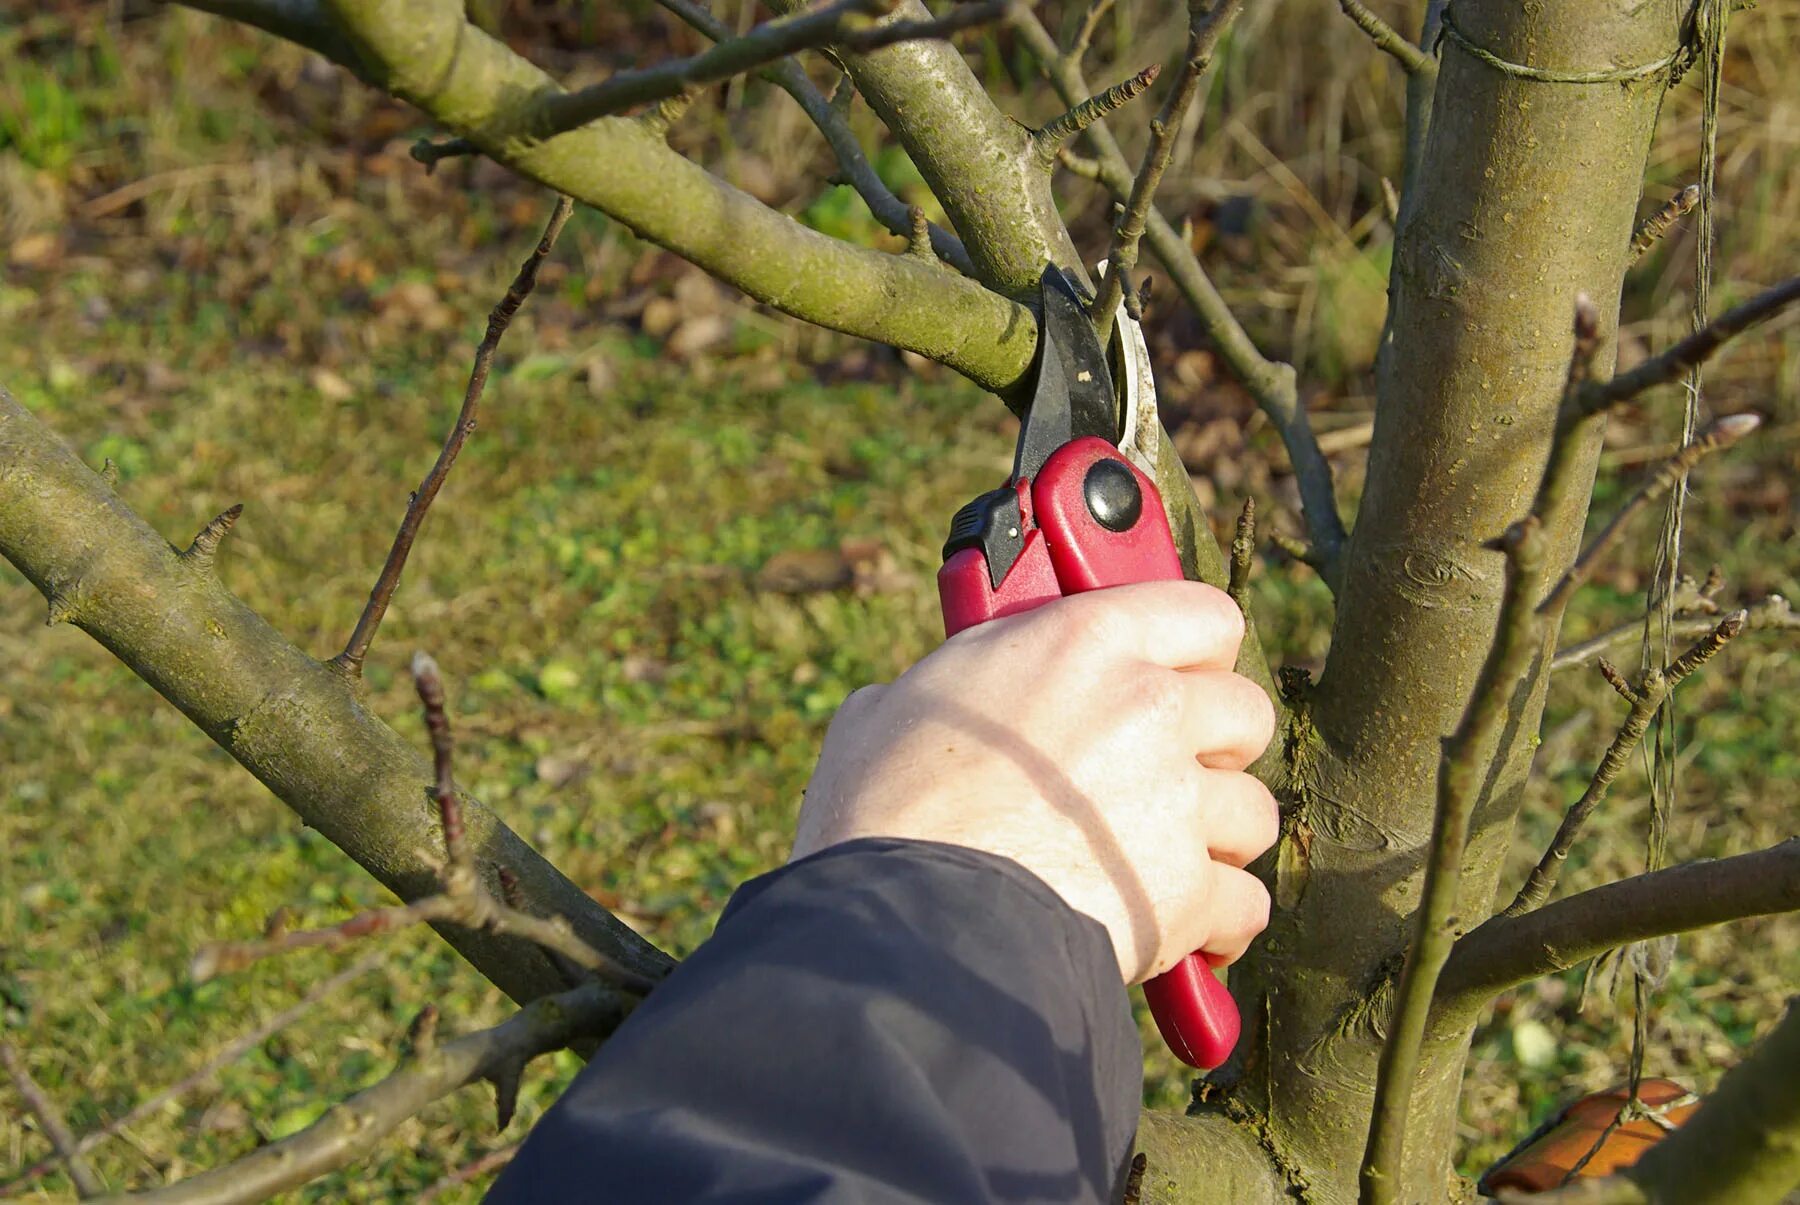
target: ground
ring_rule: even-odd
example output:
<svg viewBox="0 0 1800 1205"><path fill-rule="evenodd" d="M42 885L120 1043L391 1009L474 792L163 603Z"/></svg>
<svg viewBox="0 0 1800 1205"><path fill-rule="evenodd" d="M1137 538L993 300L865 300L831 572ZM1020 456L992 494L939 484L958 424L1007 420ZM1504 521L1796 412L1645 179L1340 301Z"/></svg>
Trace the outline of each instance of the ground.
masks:
<svg viewBox="0 0 1800 1205"><path fill-rule="evenodd" d="M939 372L758 312L580 210L497 365L482 421L430 519L368 666L369 706L424 745L404 665L415 648L433 652L449 680L461 780L590 892L677 955L694 948L737 882L780 863L799 795L830 712L855 685L894 676L940 637L932 580L947 517L1006 472L1014 424L997 402ZM550 204L482 165L448 164L429 177L405 154L417 123L290 53L182 13L111 25L79 5L0 22L0 53L21 63L0 85L0 382L96 466L111 458L125 499L176 544L231 503L247 507L220 557L226 582L301 648L328 657L353 623L405 504L453 414L480 325ZM282 906L297 924L325 923L383 899L380 889L78 630L43 627L43 601L8 567L0 571L0 1000L7 1034L80 1132L104 1123L364 954L303 954L195 987L185 967L202 941L252 935ZM116 1188L174 1180L293 1130L392 1067L409 1021L429 1000L452 1032L497 1021L506 1003L431 934L385 938L366 972L205 1084L100 1148L95 1162ZM1682 787L1670 847L1681 858L1750 850L1791 833L1799 668L1776 637L1749 635L1681 696ZM1689 565L1720 563L1743 596L1800 595L1793 474L1800 469L1800 337L1792 324L1742 351L1716 379L1714 405L1762 408L1772 421L1754 446L1702 471L1686 532ZM1580 974L1514 992L1481 1028L1464 1100L1465 1167L1478 1169L1566 1097L1622 1079L1631 1028L1623 996L1579 1010ZM1800 926L1788 918L1688 938L1655 1003L1649 1071L1705 1087L1770 1020L1800 977ZM1247 491L1293 531L1280 454L1173 319L1157 329L1197 486L1228 517ZM471 1089L408 1125L369 1159L294 1199L406 1198L526 1130L578 1064L567 1055L530 1076L512 1130L496 1135L486 1095ZM1355 495L1369 380L1344 282L1385 257L1386 235L1376 221L1352 225L1358 248L1309 276L1302 354L1332 395L1321 400L1348 495ZM1774 280L1800 182L1792 136L1765 134L1738 97L1738 146L1721 294ZM1596 679L1576 670L1557 679L1516 859L1521 873L1581 786L1624 706ZM1330 598L1308 571L1271 554L1257 565L1251 605L1277 661L1319 663ZM1642 864L1645 776L1634 766L1578 851L1564 883L1583 887ZM1614 506L1670 437L1671 393L1614 427L1598 510ZM1625 560L1576 602L1571 636L1627 617L1651 556L1647 524ZM1634 339L1656 342L1678 327L1683 268L1673 247L1631 294ZM1745 95L1780 96L1779 35L1745 40ZM0 1180L46 1152L9 1104L0 1120ZM835 234L875 237L842 189L804 211ZM1169 1058L1148 1041L1148 1099L1175 1106L1186 1090ZM1689 109L1675 105L1657 179L1676 182ZM1233 169L1285 193L1330 183L1265 172L1247 151ZM1255 303L1249 269L1224 263L1228 286ZM1271 220L1270 255L1293 232ZM1288 331L1279 303L1260 321Z"/></svg>

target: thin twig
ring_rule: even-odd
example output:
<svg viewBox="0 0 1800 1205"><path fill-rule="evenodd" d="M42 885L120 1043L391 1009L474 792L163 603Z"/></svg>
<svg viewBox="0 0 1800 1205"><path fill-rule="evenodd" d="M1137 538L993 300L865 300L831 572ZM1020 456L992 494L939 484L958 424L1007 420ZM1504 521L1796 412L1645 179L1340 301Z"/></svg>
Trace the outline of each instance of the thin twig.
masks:
<svg viewBox="0 0 1800 1205"><path fill-rule="evenodd" d="M1106 270L1092 311L1097 333L1103 346L1109 339L1126 280L1134 269L1154 195L1169 162L1177 140L1183 116L1198 91L1201 74L1211 60L1218 41L1242 7L1244 0L1189 0L1190 18L1186 60L1179 77L1150 128L1150 142L1113 233Z"/></svg>
<svg viewBox="0 0 1800 1205"><path fill-rule="evenodd" d="M1693 210L1699 203L1702 193L1698 183L1689 185L1677 192L1662 206L1639 225L1634 233L1630 246L1631 263L1638 262L1673 228L1674 224Z"/></svg>
<svg viewBox="0 0 1800 1205"><path fill-rule="evenodd" d="M1338 0L1342 10L1371 40L1378 49L1392 56L1408 76L1433 71L1435 64L1432 58L1400 34L1358 0Z"/></svg>
<svg viewBox="0 0 1800 1205"><path fill-rule="evenodd" d="M1592 638L1560 648L1551 662L1552 670L1563 670L1579 666L1613 648L1641 640L1645 622L1640 618L1617 626ZM1745 630L1800 631L1800 614L1796 614L1784 596L1772 595L1742 608L1746 616ZM1685 638L1703 635L1716 625L1716 618L1709 613L1677 614L1671 629L1672 636Z"/></svg>
<svg viewBox="0 0 1800 1205"><path fill-rule="evenodd" d="M1553 839L1511 903L1502 912L1514 917L1542 906L1554 890L1559 874L1586 821L1605 799L1610 788L1643 737L1670 690L1700 667L1743 630L1746 614L1739 610L1718 623L1703 639L1662 670L1652 670L1630 696L1630 709L1581 796L1566 812Z"/></svg>
<svg viewBox="0 0 1800 1205"><path fill-rule="evenodd" d="M1203 269L1188 240L1153 206L1148 214L1147 237L1152 251L1162 262L1231 372L1243 383L1280 434L1292 464L1301 497L1302 512L1326 581L1335 584L1337 566L1347 535L1336 502L1330 465L1320 450L1306 412L1300 404L1294 368L1264 356ZM1036 15L1027 10L1013 15L1013 27L1064 104L1074 106L1093 93L1076 59L1064 53ZM1092 177L1102 182L1119 204L1129 197L1134 175L1115 138L1104 122L1091 125L1081 135L1095 158L1064 161L1081 175L1091 161Z"/></svg>
<svg viewBox="0 0 1800 1205"><path fill-rule="evenodd" d="M1152 64L1140 72L1079 103L1033 132L1033 144L1046 166L1054 162L1058 152L1069 139L1100 119L1120 109L1148 89L1161 72L1161 64Z"/></svg>
<svg viewBox="0 0 1800 1205"><path fill-rule="evenodd" d="M907 238L910 233L909 206L889 189L869 162L841 110L814 86L799 63L787 58L764 69L761 75L787 92L798 103L824 137L838 163L837 178L854 189L865 200L874 216L892 233ZM657 0L661 6L716 42L732 38L732 29L694 0ZM931 232L934 252L944 262L971 278L977 274L966 248L957 236L933 225ZM850 87L847 78L842 87Z"/></svg>
<svg viewBox="0 0 1800 1205"><path fill-rule="evenodd" d="M1091 0L1074 37L1065 52L1071 59L1078 63L1083 59L1090 46L1100 23L1113 8L1115 0Z"/></svg>
<svg viewBox="0 0 1800 1205"><path fill-rule="evenodd" d="M607 1036L626 1015L626 1003L607 985L593 982L532 1002L500 1025L440 1045L422 1057L408 1060L390 1076L329 1109L319 1121L289 1137L262 1147L241 1159L163 1188L107 1199L157 1205L248 1205L350 1164L431 1103L475 1082L514 1078L526 1063L580 1039Z"/></svg>
<svg viewBox="0 0 1800 1205"><path fill-rule="evenodd" d="M344 650L331 663L353 675L360 676L367 653L389 605L425 515L442 486L464 443L475 427L483 393L498 345L515 315L535 287L538 271L572 212L572 200L559 195L546 229L503 297L490 313L485 336L478 346L458 417L433 466L411 498L385 563Z"/></svg>
<svg viewBox="0 0 1800 1205"><path fill-rule="evenodd" d="M1604 382L1590 383L1581 393L1572 412L1565 412L1564 422L1598 412L1634 397L1650 388L1678 380L1694 367L1706 362L1732 338L1773 317L1800 300L1800 276L1796 276L1764 291L1753 299L1731 309L1661 353Z"/></svg>
<svg viewBox="0 0 1800 1205"><path fill-rule="evenodd" d="M1509 528L1503 540L1508 568L1495 641L1474 686L1469 707L1444 749L1439 772L1437 803L1421 898L1379 1064L1371 1127L1360 1176L1363 1205L1390 1205L1397 1200L1410 1104L1437 981L1458 937L1456 912L1470 824L1483 782L1483 768L1491 761L1518 687L1540 647L1540 625L1534 605L1542 580L1547 541L1536 513Z"/></svg>
<svg viewBox="0 0 1800 1205"><path fill-rule="evenodd" d="M1248 585L1255 549L1255 503L1253 497L1246 497L1237 523L1231 547L1231 558L1227 592L1243 613L1248 614Z"/></svg>
<svg viewBox="0 0 1800 1205"><path fill-rule="evenodd" d="M805 49L819 48L839 41L851 32L853 21L891 12L896 0L836 0L827 4L771 20L737 37L722 39L698 55L636 70L622 71L597 84L545 99L539 108L533 134L546 139L634 107L746 74Z"/></svg>
<svg viewBox="0 0 1800 1205"><path fill-rule="evenodd" d="M0 1039L0 1067L4 1068L25 1105L36 1118L41 1129L62 1162L66 1164L70 1177L81 1199L94 1198L106 1192L106 1185L76 1150L75 1139L57 1105L31 1075L17 1049L9 1042Z"/></svg>
<svg viewBox="0 0 1800 1205"><path fill-rule="evenodd" d="M503 1168L516 1157L522 1142L516 1142L487 1153L442 1176L415 1198L416 1205L427 1205L444 1193L485 1175Z"/></svg>
<svg viewBox="0 0 1800 1205"><path fill-rule="evenodd" d="M131 1107L124 1113L99 1128L83 1134L73 1145L70 1156L81 1156L176 1101L181 1100L214 1077L227 1066L248 1054L276 1033L288 1028L324 999L386 961L386 955L370 954L343 970L312 986L296 1003L272 1015L251 1030L231 1040L187 1076ZM27 1183L43 1176L63 1161L60 1154L31 1166L0 1187L0 1196L12 1196Z"/></svg>
<svg viewBox="0 0 1800 1205"><path fill-rule="evenodd" d="M1560 614L1576 591L1591 575L1598 563L1617 543L1630 521L1675 486L1693 467L1710 454L1728 448L1757 429L1762 421L1757 414L1747 412L1722 417L1711 423L1697 438L1670 457L1647 479L1579 556L1546 597L1539 610L1548 617Z"/></svg>
<svg viewBox="0 0 1800 1205"><path fill-rule="evenodd" d="M831 3L771 20L740 36L720 40L699 55L616 74L598 84L547 98L539 107L531 133L545 139L641 105L758 70L803 50L834 46L860 54L901 42L946 37L956 32L1004 18L1013 0L984 0L960 4L940 18L867 24L870 20L891 13L899 0L837 0Z"/></svg>
<svg viewBox="0 0 1800 1205"><path fill-rule="evenodd" d="M1433 1025L1437 1033L1460 1027L1493 996L1518 984L1577 966L1603 952L1640 941L1752 917L1800 910L1800 837L1757 852L1713 860L1703 860L1640 875L1567 896L1519 916L1496 915L1459 940L1440 980Z"/></svg>

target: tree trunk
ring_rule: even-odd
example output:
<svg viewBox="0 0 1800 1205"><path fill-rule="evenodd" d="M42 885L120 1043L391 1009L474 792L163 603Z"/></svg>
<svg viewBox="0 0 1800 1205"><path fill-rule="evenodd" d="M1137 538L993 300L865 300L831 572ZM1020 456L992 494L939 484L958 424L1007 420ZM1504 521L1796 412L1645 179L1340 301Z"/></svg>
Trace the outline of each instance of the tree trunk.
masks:
<svg viewBox="0 0 1800 1205"><path fill-rule="evenodd" d="M1682 26L1671 7L1585 0L1462 0L1444 42L1434 115L1398 236L1367 489L1348 549L1331 652L1321 679L1292 704L1288 822L1274 870L1277 917L1233 985L1254 1016L1235 1095L1266 1119L1282 1156L1304 1169L1317 1201L1354 1199L1387 1005L1420 890L1442 742L1456 726L1495 632L1504 558L1486 545L1528 512L1546 461L1571 351L1575 297L1595 299L1611 339L1642 175L1668 71L1608 82L1563 82L1542 76L1625 74L1675 53ZM1476 816L1464 872L1463 930L1487 916L1534 746L1546 678L1542 662L1515 689L1515 707ZM1428 1049L1416 1092L1405 1182L1410 1200L1441 1200L1449 1171L1465 1035ZM1588 493L1576 488L1577 501L1547 519L1555 574L1575 555ZM1598 431L1580 451L1582 482L1592 481Z"/></svg>

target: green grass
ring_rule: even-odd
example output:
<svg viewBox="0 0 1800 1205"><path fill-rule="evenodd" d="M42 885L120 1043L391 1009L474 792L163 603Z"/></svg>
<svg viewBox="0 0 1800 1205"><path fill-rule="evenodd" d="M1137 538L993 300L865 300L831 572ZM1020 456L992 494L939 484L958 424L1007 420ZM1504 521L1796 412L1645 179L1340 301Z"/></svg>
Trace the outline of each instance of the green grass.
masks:
<svg viewBox="0 0 1800 1205"><path fill-rule="evenodd" d="M995 402L937 374L822 384L851 346L739 308L718 351L688 362L609 307L636 292L671 293L669 263L582 211L501 354L482 419L428 524L368 666L370 706L423 744L404 664L414 648L432 651L449 679L461 779L567 873L678 955L696 946L736 883L779 862L824 723L848 689L896 674L938 639L932 577L947 516L1006 471L1010 422ZM302 60L237 35L217 36L210 54L176 54L205 25L183 18L142 23L119 64L105 39L62 46L0 87L0 190L84 198L158 172L176 172L123 216L10 230L60 240L53 258L0 269L0 381L96 465L113 459L125 499L177 544L234 501L247 511L220 556L227 583L303 649L329 656L352 625L406 501L451 420L483 316L532 238L546 199L454 164L427 178L404 156L405 129L372 151L346 134L387 112L353 86L333 106L258 108L253 86L295 78ZM184 970L198 943L253 934L284 905L298 924L327 923L383 899L381 890L79 631L42 627L43 601L8 567L0 571L0 1001L9 1035L80 1131L116 1116L355 956L304 954L195 987ZM181 1102L96 1153L112 1185L144 1187L212 1166L299 1125L394 1065L409 1018L433 1001L451 1033L498 1021L505 1003L428 933L384 939L382 965ZM1799 669L1774 638L1750 635L1683 693L1684 790L1671 844L1681 858L1750 849L1791 833ZM1578 1015L1574 974L1511 995L1478 1034L1464 1104L1465 1164L1477 1168L1568 1096L1622 1079L1629 1018L1609 1003ZM1772 437L1701 474L1687 539L1692 564L1718 559L1745 592L1800 594L1790 477L1799 467L1791 331L1721 385L1720 400L1773 408ZM1790 918L1695 936L1657 1000L1651 1071L1706 1086L1771 1019L1800 974L1800 932ZM372 1157L293 1200L401 1199L499 1143L484 1092L469 1090L409 1123ZM1602 684L1572 673L1553 688L1540 769L1517 846L1520 873L1583 783L1623 707ZM757 572L775 556L873 539L895 562L884 589L786 595L757 588ZM1252 602L1276 658L1317 663L1330 601L1307 571L1263 565ZM1640 864L1644 775L1632 769L1572 861L1565 884L1585 887ZM1626 615L1638 584L1616 571L1578 600L1571 636ZM565 1056L529 1076L515 1137L550 1101L576 1064ZM38 1159L42 1140L10 1111L0 1117L0 1168ZM1184 1081L1150 1041L1148 1099L1177 1105ZM1230 468L1254 488L1270 481L1266 432ZM812 218L853 231L862 220L835 195ZM1600 510L1618 503L1636 472L1607 478ZM196 163L226 165L209 181L178 174Z"/></svg>

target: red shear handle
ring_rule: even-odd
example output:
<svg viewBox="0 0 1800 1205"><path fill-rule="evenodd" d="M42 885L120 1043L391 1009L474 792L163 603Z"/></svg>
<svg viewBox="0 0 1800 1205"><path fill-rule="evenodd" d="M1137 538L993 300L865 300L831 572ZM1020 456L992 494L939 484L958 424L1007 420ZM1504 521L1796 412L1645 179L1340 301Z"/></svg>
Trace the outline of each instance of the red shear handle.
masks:
<svg viewBox="0 0 1800 1205"><path fill-rule="evenodd" d="M1056 597L1140 581L1178 580L1184 577L1161 499L1153 483L1103 438L1083 437L1064 445L1049 457L1035 481L1018 490L1025 545L997 589L991 582L988 565L980 548L965 548L951 555L937 577L948 636L989 619L1032 609ZM1145 995L1163 1038L1180 1060L1203 1071L1222 1064L1235 1046L1241 1026L1237 1008L1226 987L1216 978L1206 957L1195 952L1169 971L1145 983Z"/></svg>

